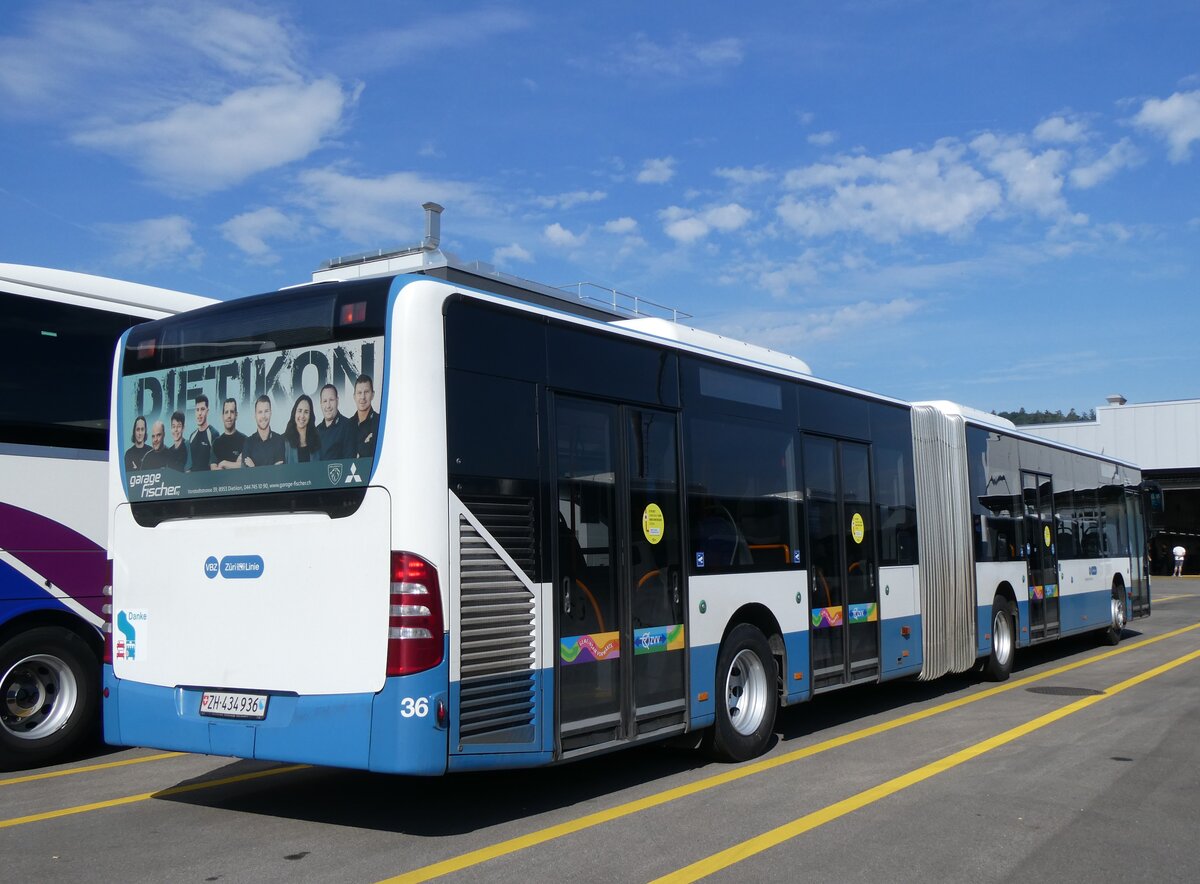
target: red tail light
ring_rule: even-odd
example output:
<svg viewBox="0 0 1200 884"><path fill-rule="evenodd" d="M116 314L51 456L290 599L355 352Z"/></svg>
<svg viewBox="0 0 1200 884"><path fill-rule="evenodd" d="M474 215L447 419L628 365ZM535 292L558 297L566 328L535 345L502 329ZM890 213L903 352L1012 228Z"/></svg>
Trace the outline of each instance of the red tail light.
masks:
<svg viewBox="0 0 1200 884"><path fill-rule="evenodd" d="M110 665L113 661L113 609L111 601L113 594L113 561L109 558L106 562L107 573L106 582L102 590L102 594L107 600L102 607L102 614L103 622L102 627L104 643L103 662Z"/></svg>
<svg viewBox="0 0 1200 884"><path fill-rule="evenodd" d="M386 674L390 676L410 674L430 669L440 664L443 658L444 638L444 624L439 583L436 569L422 558L406 552L393 552L391 559L391 600Z"/></svg>

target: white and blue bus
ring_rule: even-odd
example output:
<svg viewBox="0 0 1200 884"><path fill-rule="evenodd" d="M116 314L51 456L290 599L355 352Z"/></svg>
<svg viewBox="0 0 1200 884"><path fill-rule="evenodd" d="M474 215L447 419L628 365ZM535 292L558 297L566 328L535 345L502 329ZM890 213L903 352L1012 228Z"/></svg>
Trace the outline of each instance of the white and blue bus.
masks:
<svg viewBox="0 0 1200 884"><path fill-rule="evenodd" d="M111 461L113 660L105 671L105 734L111 743L413 774L549 764L688 733L728 761L758 756L771 741L777 709L850 685L979 669L1003 680L1019 648L1089 631L1116 643L1128 618L1150 613L1140 473L1135 466L1026 436L1004 420L945 403L911 404L815 379L801 361L654 318L629 318L541 288L469 273L420 252L332 265L314 284L222 304L131 329L114 366L113 446L137 424L180 410L191 417L202 398L242 458L193 459L189 471Z"/></svg>
<svg viewBox="0 0 1200 884"><path fill-rule="evenodd" d="M0 350L0 770L45 763L76 748L82 739L98 734L103 587L109 583L107 547L107 448L109 439L110 369L117 340L132 325L209 303L210 299L76 272L0 263L0 320L5 344Z"/></svg>

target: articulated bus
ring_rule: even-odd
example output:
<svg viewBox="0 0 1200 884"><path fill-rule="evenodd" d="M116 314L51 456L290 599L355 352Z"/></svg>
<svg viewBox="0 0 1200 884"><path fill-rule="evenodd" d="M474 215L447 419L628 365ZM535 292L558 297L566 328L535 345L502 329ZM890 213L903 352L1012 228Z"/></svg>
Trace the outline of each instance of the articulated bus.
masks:
<svg viewBox="0 0 1200 884"><path fill-rule="evenodd" d="M1140 473L1136 466L1026 436L1004 420L946 403L910 404L816 379L802 361L653 317L632 318L513 285L472 289L448 271L375 275L368 261L326 275L331 280L225 303L136 327L126 334L115 365L111 445L176 409L189 415L199 397L242 418L224 426L241 454L190 467L110 465L113 575L110 662L104 667L105 736L112 743L413 774L550 764L676 736L729 761L754 757L770 746L777 710L850 685L979 669L1006 679L1018 649L1089 630L1115 644L1129 618L1150 613Z"/></svg>
<svg viewBox="0 0 1200 884"><path fill-rule="evenodd" d="M210 299L80 273L0 263L0 316L5 338L0 354L0 770L43 763L75 748L85 737L98 735L103 587L109 583L107 553L107 458L111 363L118 338L134 324L209 303ZM150 434L143 433L143 446L150 448Z"/></svg>

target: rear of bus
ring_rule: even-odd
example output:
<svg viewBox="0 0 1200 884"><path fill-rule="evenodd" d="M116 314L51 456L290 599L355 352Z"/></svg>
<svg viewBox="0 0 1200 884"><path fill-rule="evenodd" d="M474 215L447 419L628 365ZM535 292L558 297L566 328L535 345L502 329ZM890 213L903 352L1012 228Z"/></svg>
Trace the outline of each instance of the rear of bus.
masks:
<svg viewBox="0 0 1200 884"><path fill-rule="evenodd" d="M440 574L445 574L447 521L441 283L397 277L313 285L231 302L133 329L118 353L114 382L113 449L142 426L171 450L144 457L136 470L115 456L110 463L112 594L104 689L105 737L109 743L417 774L439 774L446 769L445 703L449 677Z"/></svg>

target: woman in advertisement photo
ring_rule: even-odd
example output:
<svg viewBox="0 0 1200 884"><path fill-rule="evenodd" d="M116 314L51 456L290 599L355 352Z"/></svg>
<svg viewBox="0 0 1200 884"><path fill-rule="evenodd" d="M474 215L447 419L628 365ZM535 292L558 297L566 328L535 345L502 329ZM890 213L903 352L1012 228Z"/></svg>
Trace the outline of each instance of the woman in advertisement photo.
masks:
<svg viewBox="0 0 1200 884"><path fill-rule="evenodd" d="M139 415L134 420L131 437L133 445L125 452L123 461L125 469L130 472L142 469L142 460L150 449L146 446L147 422L145 416Z"/></svg>
<svg viewBox="0 0 1200 884"><path fill-rule="evenodd" d="M289 464L308 462L321 459L321 449L320 438L313 422L314 408L312 400L308 395L302 394L297 399L292 409L290 418L283 435L287 446L285 462Z"/></svg>

